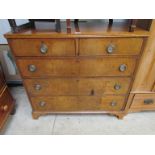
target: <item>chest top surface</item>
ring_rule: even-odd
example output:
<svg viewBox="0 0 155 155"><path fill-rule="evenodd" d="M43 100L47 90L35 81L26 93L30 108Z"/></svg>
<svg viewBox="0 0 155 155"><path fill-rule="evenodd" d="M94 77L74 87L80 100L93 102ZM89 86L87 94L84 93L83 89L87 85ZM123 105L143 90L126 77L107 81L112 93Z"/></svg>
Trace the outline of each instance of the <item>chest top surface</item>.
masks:
<svg viewBox="0 0 155 155"><path fill-rule="evenodd" d="M78 32L76 28L72 23L71 27L72 25L71 33L67 33L66 28L66 24L62 22L61 25L61 31L60 33L50 30L44 30L43 31L44 27L43 28L39 30L33 29L26 29L16 33L8 32L10 33L5 34L5 37L9 39L10 38L75 38L100 37L148 37L149 35L149 31L143 29L138 27L136 29L134 32L128 32L128 25L125 23L118 22L114 23L110 28L108 24L109 23L99 22L83 22L79 23L79 27Z"/></svg>

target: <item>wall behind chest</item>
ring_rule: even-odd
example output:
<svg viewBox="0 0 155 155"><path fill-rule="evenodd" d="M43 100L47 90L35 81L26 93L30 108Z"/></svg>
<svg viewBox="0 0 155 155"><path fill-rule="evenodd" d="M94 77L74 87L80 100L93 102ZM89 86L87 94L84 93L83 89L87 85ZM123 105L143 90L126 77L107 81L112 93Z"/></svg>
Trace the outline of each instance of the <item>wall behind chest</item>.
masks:
<svg viewBox="0 0 155 155"><path fill-rule="evenodd" d="M7 19L0 19L0 44L7 44L7 42L3 35L4 34L10 31L10 27ZM18 26L19 25L29 22L28 21L27 19L17 19L16 21Z"/></svg>
<svg viewBox="0 0 155 155"><path fill-rule="evenodd" d="M11 54L10 49L7 44L8 44L6 39L5 39L3 35L11 30L7 19L0 19L0 61L2 65L4 72L6 80L9 83L20 82L21 80L19 73L15 65L15 63ZM25 23L28 21L25 19L18 19L17 21L16 19L17 25L20 25Z"/></svg>

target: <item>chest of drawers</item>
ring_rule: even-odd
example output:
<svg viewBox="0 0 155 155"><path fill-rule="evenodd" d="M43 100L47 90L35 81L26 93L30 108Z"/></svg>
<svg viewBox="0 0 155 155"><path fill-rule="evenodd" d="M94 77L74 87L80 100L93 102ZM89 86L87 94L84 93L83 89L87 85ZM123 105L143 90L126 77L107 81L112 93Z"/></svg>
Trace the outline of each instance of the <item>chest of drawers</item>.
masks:
<svg viewBox="0 0 155 155"><path fill-rule="evenodd" d="M37 118L41 115L53 113L107 113L117 115L120 119L123 115L125 110L128 97L132 84L140 56L143 51L144 44L147 38L147 34L131 33L129 32L125 34L124 33L115 35L101 34L90 35L80 34L66 34L62 33L56 34L51 32L47 33L34 32L29 30L28 33L22 32L14 34L12 33L5 35L13 52L18 67L22 76L23 80L32 108L32 113L34 118Z"/></svg>
<svg viewBox="0 0 155 155"><path fill-rule="evenodd" d="M14 106L14 100L11 95L7 87L4 77L3 72L0 64L0 131L1 131L10 114L13 110Z"/></svg>
<svg viewBox="0 0 155 155"><path fill-rule="evenodd" d="M132 89L130 92L128 103L129 107L129 112L151 111L154 111L155 109L155 43L155 20L152 20L152 23L150 29L150 34L147 40L147 44L145 46L143 53L137 72L133 85Z"/></svg>

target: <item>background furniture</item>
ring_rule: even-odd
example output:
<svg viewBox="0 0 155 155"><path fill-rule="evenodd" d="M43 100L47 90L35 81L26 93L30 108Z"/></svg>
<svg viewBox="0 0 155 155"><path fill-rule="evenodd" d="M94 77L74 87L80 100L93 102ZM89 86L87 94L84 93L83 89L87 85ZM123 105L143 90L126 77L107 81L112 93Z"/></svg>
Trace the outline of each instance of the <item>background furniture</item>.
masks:
<svg viewBox="0 0 155 155"><path fill-rule="evenodd" d="M55 22L55 26L54 30L57 32L61 32L61 28L60 21L59 19L29 19L29 22L25 24L23 24L19 26L17 25L15 19L8 19L12 32L14 32L15 33L25 29L26 28L33 28L31 29L35 28L35 22Z"/></svg>
<svg viewBox="0 0 155 155"><path fill-rule="evenodd" d="M148 39L147 43L144 49L144 52L141 59L137 72L134 82L132 90L131 90L128 102L129 104L129 111L131 112L142 111L151 110L155 110L155 20L153 20L151 26L150 31L150 35Z"/></svg>
<svg viewBox="0 0 155 155"><path fill-rule="evenodd" d="M129 27L128 23L117 23L113 22L111 27L108 23L101 22L99 21L95 22L95 20L82 23L74 21L73 28L70 20L67 20L67 25L71 26L71 32L69 26L66 34L66 29L60 33L39 31L29 29L15 33L9 33L5 35L7 39L16 60L17 65L20 71L33 111L32 113L34 118L38 118L41 115L53 113L106 113L116 115L121 118L127 114L135 103L132 103L133 99L131 96L133 94L133 90L137 84L135 77L137 78L139 72L143 75L144 71L139 71L144 57L148 45L147 41L150 36L149 28L149 24L144 26L142 21L137 21L137 26L134 32L129 32ZM144 102L149 104L152 100L150 99Z"/></svg>
<svg viewBox="0 0 155 155"><path fill-rule="evenodd" d="M137 21L139 20L135 19L129 19L128 22L128 31L130 32L134 32L136 28L137 24ZM66 20L67 24L67 32L70 33L71 33L71 20L69 19ZM78 26L79 19L74 19L75 28L79 27ZM113 19L109 19L109 26L110 28L113 24L114 20Z"/></svg>
<svg viewBox="0 0 155 155"><path fill-rule="evenodd" d="M14 60L14 59L10 51L10 49L8 45L0 45L0 58L1 66L2 66L5 77L5 79L6 83L11 85L22 84L22 81L19 73L15 63Z"/></svg>
<svg viewBox="0 0 155 155"><path fill-rule="evenodd" d="M1 64L0 66L0 130L2 129L10 114L13 110L14 106L14 100L11 95L4 79L3 70L2 72Z"/></svg>
<svg viewBox="0 0 155 155"><path fill-rule="evenodd" d="M22 84L20 76L16 66L14 60L10 51L10 49L6 40L3 35L7 32L9 32L11 29L7 19L0 19L0 60L3 70L5 76L5 80L7 83L8 84ZM16 20L17 24L17 25L26 23L28 21L26 20Z"/></svg>

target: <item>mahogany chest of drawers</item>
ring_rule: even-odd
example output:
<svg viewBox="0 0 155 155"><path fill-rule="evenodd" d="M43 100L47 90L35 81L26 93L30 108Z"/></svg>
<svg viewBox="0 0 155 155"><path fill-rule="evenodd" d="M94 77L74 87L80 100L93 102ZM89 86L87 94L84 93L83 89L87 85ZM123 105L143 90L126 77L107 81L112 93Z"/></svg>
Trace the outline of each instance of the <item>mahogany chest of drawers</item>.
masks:
<svg viewBox="0 0 155 155"><path fill-rule="evenodd" d="M4 77L1 66L0 64L0 130L2 129L9 116L12 111L14 107L14 100L11 95L7 87L6 83L4 79Z"/></svg>
<svg viewBox="0 0 155 155"><path fill-rule="evenodd" d="M22 76L24 85L26 89L32 108L32 113L34 118L37 118L41 115L53 113L107 113L117 115L120 119L124 115L128 98L130 92L137 68L148 34L140 31L131 33L132 32L116 32L113 34L108 32L104 33L77 33L68 34L64 33L44 32L29 30L18 33L9 33L5 35L13 53L18 67Z"/></svg>

